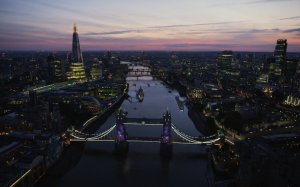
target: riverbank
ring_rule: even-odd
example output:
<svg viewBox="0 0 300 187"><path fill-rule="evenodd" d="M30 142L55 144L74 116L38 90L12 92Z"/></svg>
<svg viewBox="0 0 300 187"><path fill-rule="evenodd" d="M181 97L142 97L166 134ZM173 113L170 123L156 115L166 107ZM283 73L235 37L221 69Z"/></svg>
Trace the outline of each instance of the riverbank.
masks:
<svg viewBox="0 0 300 187"><path fill-rule="evenodd" d="M73 144L68 147L64 150L61 156L54 165L49 168L46 173L34 186L49 187L57 186L57 184L61 177L74 167L76 166L80 159L83 153L85 145L85 142L74 142Z"/></svg>
<svg viewBox="0 0 300 187"><path fill-rule="evenodd" d="M56 186L61 177L62 177L70 170L77 165L83 153L85 145L85 142L72 142L71 145L65 148L62 154L55 164L48 169L45 175L33 186L49 187ZM128 89L128 85L127 83L124 90L123 95L118 98L111 106L105 110L99 115L89 119L82 127L81 130L86 133L93 133L106 122L107 118L118 108L119 108L122 103L127 95Z"/></svg>
<svg viewBox="0 0 300 187"><path fill-rule="evenodd" d="M198 110L191 105L189 104L187 105L188 109L188 115L193 122L198 131L202 133L203 135L208 136L216 133L217 131L217 129L212 119L206 118L200 114Z"/></svg>
<svg viewBox="0 0 300 187"><path fill-rule="evenodd" d="M186 87L180 84L179 82L171 83L166 80L158 79L160 80L167 86L165 87L169 87L176 90L177 92L178 90L179 95L182 97L186 97Z"/></svg>
<svg viewBox="0 0 300 187"><path fill-rule="evenodd" d="M116 111L115 110L119 108L126 97L127 95L127 91L126 93L122 93L124 94L118 98L110 107L106 109L99 115L94 117L95 118L91 120L90 123L85 126L81 129L82 132L89 133L94 133L101 125L99 127L99 124L103 124L112 113Z"/></svg>
<svg viewBox="0 0 300 187"><path fill-rule="evenodd" d="M206 136L216 133L217 129L212 119L208 119L200 114L198 110L193 105L186 102L185 105L187 106L188 110L188 115L189 117L193 122L197 130L202 134ZM177 90L181 97L186 97L186 88L179 83L177 84L170 84L166 81L163 81L167 86L173 89ZM180 97L176 98L177 104L179 100L179 98Z"/></svg>
<svg viewBox="0 0 300 187"><path fill-rule="evenodd" d="M129 85L127 82L126 84L122 94L115 102L111 104L111 106L107 108L100 114L91 118L83 124L83 125L80 129L80 131L87 133L92 133L98 129L100 127L96 125L94 125L99 123L102 124L106 121L106 120L116 109L120 107L120 106L124 100L128 95L127 95L129 87ZM99 122L97 123L93 123L97 121Z"/></svg>

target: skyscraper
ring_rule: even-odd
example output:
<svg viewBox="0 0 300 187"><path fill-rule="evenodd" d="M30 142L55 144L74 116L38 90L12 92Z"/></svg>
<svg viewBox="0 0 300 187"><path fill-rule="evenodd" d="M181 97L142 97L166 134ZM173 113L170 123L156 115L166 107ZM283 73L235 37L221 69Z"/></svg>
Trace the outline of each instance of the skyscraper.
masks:
<svg viewBox="0 0 300 187"><path fill-rule="evenodd" d="M274 74L280 76L281 76L283 72L282 72L284 64L285 64L286 55L287 47L287 40L285 39L278 39L275 47L274 56L275 60L274 69Z"/></svg>
<svg viewBox="0 0 300 187"><path fill-rule="evenodd" d="M218 54L218 59L217 59L219 63L220 66L223 67L231 67L233 60L233 51L222 51L222 52Z"/></svg>
<svg viewBox="0 0 300 187"><path fill-rule="evenodd" d="M85 70L83 62L82 53L80 47L79 38L76 25L74 25L73 30L73 38L72 49L72 53L71 64L69 68L68 75L67 73L68 80L76 81L77 82L83 82L87 81Z"/></svg>
<svg viewBox="0 0 300 187"><path fill-rule="evenodd" d="M287 47L288 43L287 45L287 40L285 39L279 39L278 38L277 43L275 47L274 56L276 60L276 63L281 63L285 60L286 56Z"/></svg>
<svg viewBox="0 0 300 187"><path fill-rule="evenodd" d="M218 61L223 64L231 65L231 64L233 61L233 52L231 51L222 51L222 52L218 54Z"/></svg>
<svg viewBox="0 0 300 187"><path fill-rule="evenodd" d="M75 62L83 62L82 53L80 48L79 37L77 32L77 28L76 25L74 25L73 30L73 35L72 50L72 60Z"/></svg>
<svg viewBox="0 0 300 187"><path fill-rule="evenodd" d="M52 54L48 54L50 55L47 58L48 68L50 80L52 82L58 82L65 81L65 71L64 62L62 61Z"/></svg>
<svg viewBox="0 0 300 187"><path fill-rule="evenodd" d="M92 66L90 74L91 75L91 79L94 80L98 80L102 78L102 66L101 62L102 64L101 60L99 63L99 61L95 61Z"/></svg>

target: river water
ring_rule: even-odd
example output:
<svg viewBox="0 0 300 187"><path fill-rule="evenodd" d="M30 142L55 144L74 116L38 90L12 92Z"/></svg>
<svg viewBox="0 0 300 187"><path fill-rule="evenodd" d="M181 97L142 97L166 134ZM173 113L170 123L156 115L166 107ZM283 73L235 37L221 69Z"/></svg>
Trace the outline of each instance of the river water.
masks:
<svg viewBox="0 0 300 187"><path fill-rule="evenodd" d="M160 144L156 143L129 143L129 151L126 158L118 158L114 156L114 142L87 142L80 160L77 165L67 172L58 182L58 186L136 186L140 187L149 186L208 186L206 177L207 167L207 160L204 146L194 145L173 145L173 155L170 161L162 160L160 156ZM170 89L160 81L156 80L152 80L152 77L144 77L139 79L127 77L127 81L130 85L128 95L132 97L122 103L121 107L128 112L128 117L137 118L162 118L163 113L168 109L171 112L173 124L182 131L192 136L197 136L201 135L197 130L188 115L187 107L181 112L175 99L180 94L175 90ZM129 136L161 137L162 126L145 126L128 125L126 127ZM98 130L100 132L106 130L114 124L117 113L116 110ZM143 102L138 102L135 98L136 91L142 86L145 96ZM178 138L174 133L174 137Z"/></svg>

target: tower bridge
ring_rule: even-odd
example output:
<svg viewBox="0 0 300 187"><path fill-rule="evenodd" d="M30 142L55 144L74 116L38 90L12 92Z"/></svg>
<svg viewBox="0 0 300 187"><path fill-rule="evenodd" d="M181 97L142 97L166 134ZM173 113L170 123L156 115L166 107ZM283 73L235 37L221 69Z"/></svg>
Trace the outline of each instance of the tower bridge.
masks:
<svg viewBox="0 0 300 187"><path fill-rule="evenodd" d="M162 119L138 118L126 118L127 113L120 109L116 119L116 123L106 130L102 132L95 134L90 134L84 133L75 129L69 130L70 141L86 141L109 142L114 142L118 148L119 146L124 147L128 150L128 142L147 143L160 143L163 147L167 147L173 144L184 144L203 145L207 145L216 144L223 140L224 136L219 130L216 134L210 136L194 137L187 134L178 129L171 121L171 115L167 110L163 115ZM160 137L140 137L128 136L126 129L126 125L158 125L162 126L162 132ZM173 131L178 137L173 137L171 132ZM115 135L111 135L111 133L114 129Z"/></svg>

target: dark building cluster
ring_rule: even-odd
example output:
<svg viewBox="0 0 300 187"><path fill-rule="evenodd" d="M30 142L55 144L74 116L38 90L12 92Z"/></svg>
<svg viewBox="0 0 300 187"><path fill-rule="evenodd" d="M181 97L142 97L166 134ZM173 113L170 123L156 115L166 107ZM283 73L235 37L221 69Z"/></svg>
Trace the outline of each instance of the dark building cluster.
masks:
<svg viewBox="0 0 300 187"><path fill-rule="evenodd" d="M83 125L89 118L108 115L113 112L113 110L124 98L127 86L125 78L128 66L120 64L120 59L109 52L91 53L87 53L84 61L80 46L76 25L74 27L72 53L64 52L56 52L52 53L44 52L3 52L0 59L1 73L0 82L1 86L0 91L1 95L0 106L0 186L32 186L37 180L43 176L46 172L60 157L64 148L69 145L68 140L64 138L67 130L71 128L85 129Z"/></svg>
<svg viewBox="0 0 300 187"><path fill-rule="evenodd" d="M180 91L182 95L186 96L190 107L189 115L201 131L208 134L212 134L218 129L222 129L227 135L229 147L211 148L211 158L216 175L215 180L220 180L229 185L238 184L242 186L299 186L299 180L295 177L299 171L299 135L300 119L299 90L300 76L299 72L300 64L298 53L287 53L287 39L278 39L273 53L253 53L226 51L215 53L208 52L204 54L183 52L172 52L168 59L151 63L155 75Z"/></svg>

